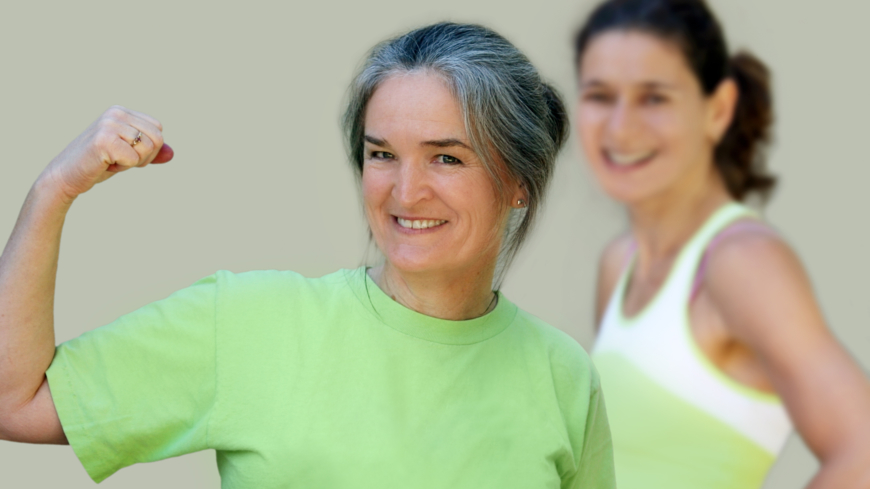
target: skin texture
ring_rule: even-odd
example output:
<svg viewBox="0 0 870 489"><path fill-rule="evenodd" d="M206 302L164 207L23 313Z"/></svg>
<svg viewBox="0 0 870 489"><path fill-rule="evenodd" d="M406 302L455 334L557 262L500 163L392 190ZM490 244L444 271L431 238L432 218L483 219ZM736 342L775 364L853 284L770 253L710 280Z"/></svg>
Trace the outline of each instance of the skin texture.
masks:
<svg viewBox="0 0 870 489"><path fill-rule="evenodd" d="M425 71L391 76L379 86L368 103L365 120L366 141L362 182L365 210L375 241L386 258L385 264L372 270L371 275L382 289L403 305L429 316L455 320L479 317L495 305L491 285L509 208L524 196L518 183L513 185L511 194L500 196L482 162L470 147L460 107L441 78ZM409 219L447 221L440 225L426 230L408 230L398 224L398 217Z"/></svg>
<svg viewBox="0 0 870 489"><path fill-rule="evenodd" d="M172 158L172 150L163 144L162 125L150 116L114 106L107 111L59 154L41 174L29 192L11 236L0 258L0 439L25 442L63 444L67 442L58 418L44 374L54 355L53 301L61 232L66 214L77 197L88 191L95 185L129 169L167 161ZM141 139L135 146L131 144L141 131Z"/></svg>
<svg viewBox="0 0 870 489"><path fill-rule="evenodd" d="M637 314L651 300L667 276L679 250L714 211L731 199L713 164L713 150L731 121L738 95L734 83L726 80L711 96L705 96L677 46L646 33L613 30L591 41L580 63L580 96L577 111L578 128L588 162L604 190L627 207L632 231L614 240L605 250L600 261L595 317L598 323L632 249L637 248L637 266L631 278L623 305L626 316ZM779 394L798 430L822 466L809 488L870 488L870 384L854 361L828 330L802 265L790 247L772 231L756 226L731 232L708 251L708 264L699 293L690 305L690 324L694 339L710 360L729 376L749 387ZM634 167L616 167L612 162L627 155L651 156Z"/></svg>

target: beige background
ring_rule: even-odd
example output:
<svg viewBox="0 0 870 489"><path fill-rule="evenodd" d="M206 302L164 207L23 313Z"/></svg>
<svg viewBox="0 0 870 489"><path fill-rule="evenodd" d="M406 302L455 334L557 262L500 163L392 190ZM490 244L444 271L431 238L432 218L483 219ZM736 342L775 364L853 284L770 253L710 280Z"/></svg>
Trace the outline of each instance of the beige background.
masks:
<svg viewBox="0 0 870 489"><path fill-rule="evenodd" d="M0 10L0 149L0 231L5 241L29 186L47 162L106 108L116 103L151 114L164 122L166 139L176 149L176 159L168 165L125 173L79 198L67 220L57 288L57 339L63 342L217 270L293 269L311 277L360 264L365 248L365 232L350 171L345 162L337 124L346 85L367 49L379 40L418 25L444 19L478 22L491 26L516 43L574 103L570 35L591 3L587 0L409 2L405 0L294 2L55 2L7 2ZM834 331L865 366L870 365L870 306L866 300L870 238L866 225L868 168L866 118L870 104L870 70L866 62L870 33L864 23L870 7L865 1L714 0L733 47L750 47L773 67L779 116L772 166L783 178L768 215L803 256ZM624 226L623 212L594 188L573 140L560 160L549 203L535 235L507 277L503 290L517 303L591 347L591 300L595 258L604 241ZM9 488L93 486L69 448L0 444L0 487ZM103 488L219 487L213 451L125 469L103 483ZM814 471L816 462L795 435L768 480L767 488L800 487Z"/></svg>

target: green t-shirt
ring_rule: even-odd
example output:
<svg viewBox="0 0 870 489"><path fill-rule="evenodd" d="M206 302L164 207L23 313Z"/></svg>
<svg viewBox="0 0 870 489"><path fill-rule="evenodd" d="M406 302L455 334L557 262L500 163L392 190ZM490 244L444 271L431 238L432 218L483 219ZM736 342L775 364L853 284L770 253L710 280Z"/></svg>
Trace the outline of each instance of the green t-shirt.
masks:
<svg viewBox="0 0 870 489"><path fill-rule="evenodd" d="M523 488L613 488L614 484L611 442L598 377L584 350L565 334L522 311L501 295L493 312L469 321L447 321L421 315L389 299L360 267L311 280L291 272L263 271L235 274L223 271L60 346L46 375L67 438L91 477L99 482L124 466L214 448L224 488Z"/></svg>

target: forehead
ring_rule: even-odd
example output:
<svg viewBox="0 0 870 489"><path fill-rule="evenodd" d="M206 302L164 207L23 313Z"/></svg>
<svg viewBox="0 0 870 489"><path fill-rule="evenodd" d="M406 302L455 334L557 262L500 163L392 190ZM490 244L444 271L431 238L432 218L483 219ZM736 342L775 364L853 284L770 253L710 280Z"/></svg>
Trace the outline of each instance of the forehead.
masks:
<svg viewBox="0 0 870 489"><path fill-rule="evenodd" d="M381 83L371 97L366 108L365 123L366 132L375 131L414 133L421 138L444 137L464 138L465 126L460 105L451 92L446 82L438 75L421 72L394 74Z"/></svg>
<svg viewBox="0 0 870 489"><path fill-rule="evenodd" d="M582 57L579 70L581 84L596 82L608 84L629 85L655 83L675 84L680 85L694 82L694 77L678 44L651 34L635 30L616 30L600 34L591 40Z"/></svg>

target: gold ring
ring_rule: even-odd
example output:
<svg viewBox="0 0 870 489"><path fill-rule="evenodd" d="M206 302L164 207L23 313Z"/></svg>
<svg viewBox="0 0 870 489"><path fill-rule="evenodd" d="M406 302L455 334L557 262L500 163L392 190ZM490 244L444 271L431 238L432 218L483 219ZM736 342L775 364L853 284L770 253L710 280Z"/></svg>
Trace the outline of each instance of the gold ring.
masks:
<svg viewBox="0 0 870 489"><path fill-rule="evenodd" d="M142 133L140 130L137 135L130 144L132 145L130 146L135 146L139 143L141 142Z"/></svg>

